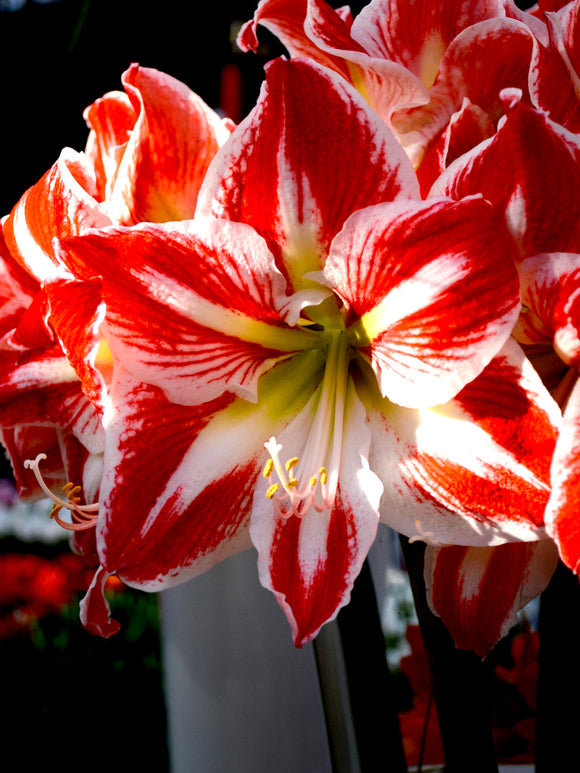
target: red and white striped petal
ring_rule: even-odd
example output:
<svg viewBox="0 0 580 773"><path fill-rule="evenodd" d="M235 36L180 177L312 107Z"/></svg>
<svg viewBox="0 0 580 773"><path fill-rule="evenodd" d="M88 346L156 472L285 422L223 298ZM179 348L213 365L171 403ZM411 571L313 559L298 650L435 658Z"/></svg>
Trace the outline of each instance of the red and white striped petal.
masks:
<svg viewBox="0 0 580 773"><path fill-rule="evenodd" d="M83 116L90 130L85 149L85 154L91 163L95 174L99 201L104 201L111 197L120 163L138 117L138 113L131 103L127 94L119 91L112 91L107 93L85 109Z"/></svg>
<svg viewBox="0 0 580 773"><path fill-rule="evenodd" d="M264 441L272 434L282 429L304 405L315 387L320 374L320 359L306 352L293 362L280 365L264 377L264 399L257 406L227 394L213 401L197 406L184 406L170 403L160 390L137 381L121 368L117 369L112 392L112 409L106 421L107 431L98 533L98 546L102 565L110 572L118 573L127 583L150 590L157 590L183 581L203 572L227 556L249 547L248 524L254 487L265 459Z"/></svg>
<svg viewBox="0 0 580 773"><path fill-rule="evenodd" d="M518 542L494 547L473 547L455 546L436 548L427 546L425 557L425 581L428 602L433 612L441 617L458 648L472 650L484 659L501 638L517 623L517 612L546 588L557 565L558 553L552 540L546 539L526 544Z"/></svg>
<svg viewBox="0 0 580 773"><path fill-rule="evenodd" d="M102 337L100 328L105 316L105 307L102 297L102 288L100 279L82 281L74 280L62 280L51 283L45 287L50 307L50 323L68 360L81 382L83 390L101 416L108 401L107 392L111 380L112 360L107 343Z"/></svg>
<svg viewBox="0 0 580 773"><path fill-rule="evenodd" d="M25 271L9 252L4 241L1 221L0 223L0 339L11 332L18 325L24 310L30 306L40 289L39 283Z"/></svg>
<svg viewBox="0 0 580 773"><path fill-rule="evenodd" d="M435 544L494 545L517 540L532 541L544 537L543 516L549 493L549 470L561 416L559 409L541 382L539 377L516 343L509 340L503 350L480 375L447 404L423 410L401 408L371 393L367 384L359 387L371 421L372 442L370 465L384 483L385 492L381 509L381 520L406 536Z"/></svg>
<svg viewBox="0 0 580 773"><path fill-rule="evenodd" d="M257 51L259 43L257 35L257 24L262 25L278 38L292 57L306 57L347 77L349 68L341 57L329 55L306 34L305 23L310 4L308 0L260 0L252 19L243 25L237 39L238 46L244 51ZM326 5L320 4L320 11L324 13L326 26L330 26L333 33L346 42L346 47L362 50L352 39L349 34L352 18L347 20L336 10Z"/></svg>
<svg viewBox="0 0 580 773"><path fill-rule="evenodd" d="M135 123L123 151L106 204L108 213L114 222L129 225L144 221L161 222L187 219L193 217L200 186L212 158L231 132L231 124L223 120L183 83L157 70L133 65L123 74L122 81L136 116Z"/></svg>
<svg viewBox="0 0 580 773"><path fill-rule="evenodd" d="M348 334L370 362L376 374L382 394L400 405L422 407L446 402L483 370L507 339L517 318L520 306L518 277L512 259L512 242L499 217L488 203L478 197L455 202L448 200L375 205L352 215L332 244L325 270L326 282L343 298L354 321Z"/></svg>
<svg viewBox="0 0 580 773"><path fill-rule="evenodd" d="M392 134L356 91L337 75L306 61L276 59L267 66L266 80L258 104L218 153L202 187L198 208L202 212L252 225L275 251L279 266L295 291L311 285L303 274L322 268L330 242L353 211L374 203L402 198L418 198L418 184L412 167Z"/></svg>
<svg viewBox="0 0 580 773"><path fill-rule="evenodd" d="M75 275L103 277L103 296L107 309L103 333L113 353L136 378L160 387L172 401L191 406L212 399L227 389L255 401L258 380L279 358L312 345L312 334L288 327L281 313L296 314L288 305L284 279L274 265L273 258L264 241L250 228L244 224L213 220L200 222L197 228L187 225L179 228L148 225L90 233L66 244L63 255Z"/></svg>
<svg viewBox="0 0 580 773"><path fill-rule="evenodd" d="M112 224L100 203L96 200L97 190L93 173L85 156L65 147L57 161L36 184L27 190L3 222L3 231L7 248L21 266L40 282L49 281L62 275L62 268L54 252L53 237L64 239L78 234L86 228L103 227Z"/></svg>
<svg viewBox="0 0 580 773"><path fill-rule="evenodd" d="M347 394L337 494L332 508L318 511L312 506L303 516L291 515L286 518L278 515L266 494L267 482L263 477L256 487L250 527L251 540L258 551L258 569L261 583L275 594L291 625L295 644L299 647L316 636L323 624L335 617L341 607L348 603L353 585L374 539L378 525L378 509L382 488L380 481L367 465L370 437L365 421L365 411L351 384ZM314 418L310 404L277 438L288 453L302 457L308 454L307 443Z"/></svg>
<svg viewBox="0 0 580 773"><path fill-rule="evenodd" d="M577 380L566 405L563 422L554 453L551 478L552 482L552 493L546 509L546 524L548 532L556 542L563 562L577 574L580 570L580 524L578 516L580 501L580 381Z"/></svg>
<svg viewBox="0 0 580 773"><path fill-rule="evenodd" d="M479 193L504 211L508 227L519 244L521 258L545 252L566 251L578 251L580 236L580 143L577 137L549 120L545 115L522 104L516 95L507 90L503 94L507 118L494 137L453 162L436 182L431 191L431 195L448 195L457 200L471 194Z"/></svg>

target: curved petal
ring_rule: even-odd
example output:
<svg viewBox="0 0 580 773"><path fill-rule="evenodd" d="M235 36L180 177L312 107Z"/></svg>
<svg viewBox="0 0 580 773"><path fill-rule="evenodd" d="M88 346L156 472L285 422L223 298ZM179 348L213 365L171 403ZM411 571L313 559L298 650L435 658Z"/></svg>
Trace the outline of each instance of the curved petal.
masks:
<svg viewBox="0 0 580 773"><path fill-rule="evenodd" d="M509 336L520 310L519 284L512 258L512 243L497 214L484 199L473 198L454 203L450 200L377 205L354 214L333 242L324 273L327 283L343 298L351 315L357 320L348 330L369 360L377 376L382 394L400 405L419 407L446 402L483 370Z"/></svg>
<svg viewBox="0 0 580 773"><path fill-rule="evenodd" d="M501 352L481 374L446 405L419 411L401 408L371 393L367 381L358 385L369 415L373 440L371 448L371 467L383 481L385 492L381 506L381 520L412 539L420 539L436 545L451 544L486 546L519 540L532 541L544 537L543 516L549 493L549 471L558 428L561 420L559 409L541 382L538 375L515 342L509 340Z"/></svg>
<svg viewBox="0 0 580 773"><path fill-rule="evenodd" d="M4 238L8 249L21 266L40 282L48 281L61 275L62 270L53 248L53 238L65 238L79 234L83 229L110 225L111 221L95 198L97 192L95 179L85 157L65 147L57 161L45 175L23 195L3 223Z"/></svg>
<svg viewBox="0 0 580 773"><path fill-rule="evenodd" d="M244 224L213 220L200 222L198 227L168 228L144 224L130 229L116 229L88 234L65 244L65 258L75 274L88 277L98 275L103 278L103 296L106 306L106 322L102 331L113 353L135 377L160 387L172 401L193 405L212 399L228 389L255 401L258 378L280 358L311 345L312 335L286 325L281 313L288 305L284 279L277 270L264 241L250 228Z"/></svg>
<svg viewBox="0 0 580 773"><path fill-rule="evenodd" d="M522 261L519 268L522 300L524 308L514 331L514 336L520 343L537 346L543 344L553 347L563 362L576 368L580 363L580 253L553 253L536 255Z"/></svg>
<svg viewBox="0 0 580 773"><path fill-rule="evenodd" d="M79 377L84 392L102 416L107 402L107 388L110 383L112 363L107 344L102 338L100 330L105 314L101 283L99 279L82 281L74 280L61 280L50 283L45 288L50 308L49 320L69 363Z"/></svg>
<svg viewBox="0 0 580 773"><path fill-rule="evenodd" d="M351 212L379 201L418 197L418 184L410 163L394 137L377 115L370 110L359 94L335 74L306 61L277 59L269 64L263 89L258 104L218 153L200 192L199 211L250 224L264 237L275 254L279 266L295 291L312 285L302 277L306 273L321 268L331 241Z"/></svg>
<svg viewBox="0 0 580 773"><path fill-rule="evenodd" d="M544 252L576 251L580 236L580 144L578 138L552 122L541 112L527 108L510 93L504 92L507 118L494 137L453 162L435 183L430 195L446 195L459 199L469 194L479 193L504 211L508 227L518 242L522 258Z"/></svg>
<svg viewBox="0 0 580 773"><path fill-rule="evenodd" d="M183 83L157 70L133 64L123 75L122 80L136 115L136 121L123 152L107 204L107 210L114 221L124 225L147 221L158 222L187 219L193 217L199 190L208 167L214 155L230 134L231 128L193 92Z"/></svg>
<svg viewBox="0 0 580 773"><path fill-rule="evenodd" d="M127 94L119 91L113 91L105 94L85 109L83 116L90 130L85 149L85 154L92 165L94 170L99 200L104 201L109 198L114 187L120 163L138 115Z"/></svg>
<svg viewBox="0 0 580 773"><path fill-rule="evenodd" d="M258 551L258 569L261 583L275 594L290 623L296 646L300 647L315 637L324 623L334 618L341 607L348 603L353 585L374 539L378 525L378 506L383 487L367 463L370 438L365 422L365 411L351 384L348 390L337 493L332 509L319 512L312 506L302 518L294 515L286 518L277 515L271 501L266 495L267 483L263 477L256 487L250 527L251 540ZM313 420L312 407L308 406L278 437L281 444L301 457L307 453L305 446Z"/></svg>
<svg viewBox="0 0 580 773"><path fill-rule="evenodd" d="M429 606L434 613L441 617L458 648L473 650L483 659L495 645L517 623L517 612L546 588L557 565L558 555L556 547L550 539L531 543L514 543L492 547L470 547L456 546L437 548L427 547L425 555L425 582Z"/></svg>

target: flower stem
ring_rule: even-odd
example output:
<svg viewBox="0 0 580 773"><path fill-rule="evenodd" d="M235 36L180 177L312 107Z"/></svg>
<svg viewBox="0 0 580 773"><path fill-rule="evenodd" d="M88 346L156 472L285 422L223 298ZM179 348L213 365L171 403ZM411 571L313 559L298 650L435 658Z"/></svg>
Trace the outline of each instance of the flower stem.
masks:
<svg viewBox="0 0 580 773"><path fill-rule="evenodd" d="M468 769L470 773L497 773L498 767L492 732L492 699L493 673L490 666L471 651L457 649L449 633L440 619L432 613L427 604L423 574L424 544L420 542L409 543L408 539L401 537L402 549L411 585L417 614L430 670L445 759L445 773L464 773Z"/></svg>
<svg viewBox="0 0 580 773"><path fill-rule="evenodd" d="M353 587L350 603L340 611L336 621L330 624L334 631L334 650L331 654L320 634L315 641L315 651L321 674L330 655L335 661L334 681L344 686L341 696L338 690L331 691L321 683L323 694L330 698L331 704L325 703L330 746L338 753L332 755L334 773L375 773L380 770L386 773L407 773L407 768L403 749L394 690L386 657L386 649L370 567L366 561ZM331 719L338 714L345 721L351 720L350 736ZM338 696L344 702L340 710L333 704ZM337 679L337 668L343 672ZM351 731L354 731L354 749Z"/></svg>

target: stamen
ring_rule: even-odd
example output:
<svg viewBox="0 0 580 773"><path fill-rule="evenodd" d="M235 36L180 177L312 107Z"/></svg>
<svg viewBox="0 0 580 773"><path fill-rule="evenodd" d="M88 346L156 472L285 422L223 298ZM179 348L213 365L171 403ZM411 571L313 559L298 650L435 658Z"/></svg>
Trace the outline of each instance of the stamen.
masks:
<svg viewBox="0 0 580 773"><path fill-rule="evenodd" d="M321 384L312 399L313 418L306 440L303 457L291 456L283 463L280 454L282 446L273 436L264 445L270 456L262 472L270 484L265 495L272 500L277 514L285 519L293 515L302 518L312 509L320 513L332 510L338 487L338 474L341 456L345 405L348 380L348 343L341 333L332 336L329 342L325 371ZM276 480L271 479L275 472Z"/></svg>
<svg viewBox="0 0 580 773"><path fill-rule="evenodd" d="M33 471L40 487L46 495L54 502L49 516L65 529L75 531L85 530L95 526L98 513L98 503L87 505L79 505L81 487L70 482L66 483L61 489L66 496L66 500L57 497L46 484L39 469L40 461L45 460L47 454L41 453L33 460L24 461L24 467ZM71 522L62 520L59 515L62 508L68 509L71 513Z"/></svg>

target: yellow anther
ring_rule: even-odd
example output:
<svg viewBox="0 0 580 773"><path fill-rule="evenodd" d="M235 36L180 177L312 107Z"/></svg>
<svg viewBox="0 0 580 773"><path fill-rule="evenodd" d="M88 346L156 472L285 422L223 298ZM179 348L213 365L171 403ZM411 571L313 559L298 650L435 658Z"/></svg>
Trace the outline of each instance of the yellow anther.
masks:
<svg viewBox="0 0 580 773"><path fill-rule="evenodd" d="M320 481L323 486L327 483L327 471L325 467L321 467L319 471L320 475Z"/></svg>
<svg viewBox="0 0 580 773"><path fill-rule="evenodd" d="M266 496L268 499L272 499L278 490L279 488L279 484L275 483L268 488L266 492Z"/></svg>
<svg viewBox="0 0 580 773"><path fill-rule="evenodd" d="M298 457L293 457L289 459L288 460L285 465L287 471L289 471L300 462Z"/></svg>
<svg viewBox="0 0 580 773"><path fill-rule="evenodd" d="M287 486L290 488L295 488L299 486L299 481L295 478L290 478L288 481Z"/></svg>
<svg viewBox="0 0 580 773"><path fill-rule="evenodd" d="M54 518L62 508L62 505L58 504L59 503L54 503L51 508L49 515L50 518Z"/></svg>
<svg viewBox="0 0 580 773"><path fill-rule="evenodd" d="M63 493L67 494L71 493L74 488L74 484L70 481L68 482L62 486L62 489ZM78 487L79 489L80 491L80 487Z"/></svg>
<svg viewBox="0 0 580 773"><path fill-rule="evenodd" d="M274 468L274 464L272 459L268 459L265 465L263 472L263 476L266 478L270 477Z"/></svg>
<svg viewBox="0 0 580 773"><path fill-rule="evenodd" d="M317 482L317 478L314 476L312 476L309 481L309 486L313 487L315 486Z"/></svg>

